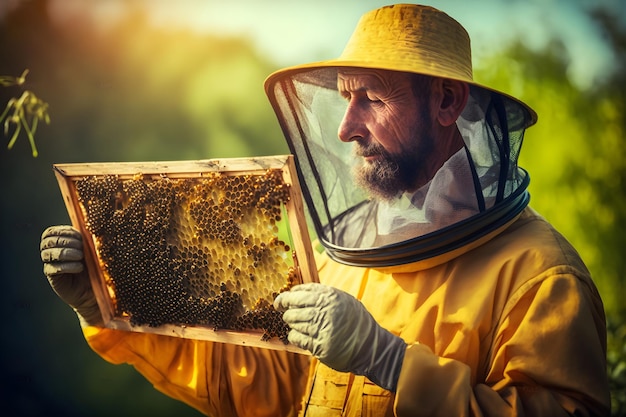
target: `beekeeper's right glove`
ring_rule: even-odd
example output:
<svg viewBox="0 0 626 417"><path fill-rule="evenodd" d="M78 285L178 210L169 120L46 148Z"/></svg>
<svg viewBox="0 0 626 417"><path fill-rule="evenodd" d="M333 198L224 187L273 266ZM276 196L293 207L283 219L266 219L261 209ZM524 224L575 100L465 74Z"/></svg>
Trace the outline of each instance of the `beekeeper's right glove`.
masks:
<svg viewBox="0 0 626 417"><path fill-rule="evenodd" d="M42 234L40 246L41 258L43 262L43 271L56 294L76 312L83 327L87 326L102 325L103 321L88 275L84 268L82 234L72 226L50 226Z"/></svg>
<svg viewBox="0 0 626 417"><path fill-rule="evenodd" d="M283 319L291 328L287 339L293 344L309 351L324 364L340 372L351 372L357 375L363 375L382 388L395 392L407 345L404 340L380 326L359 300L342 290L318 283L307 283L294 286L290 291L280 293L274 301L274 307L280 311L284 311Z"/></svg>

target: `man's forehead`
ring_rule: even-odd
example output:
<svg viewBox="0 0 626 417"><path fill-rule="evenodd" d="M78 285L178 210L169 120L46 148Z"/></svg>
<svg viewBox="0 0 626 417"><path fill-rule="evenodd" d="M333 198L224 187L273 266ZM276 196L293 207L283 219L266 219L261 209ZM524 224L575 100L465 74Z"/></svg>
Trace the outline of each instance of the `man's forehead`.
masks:
<svg viewBox="0 0 626 417"><path fill-rule="evenodd" d="M409 73L404 73L395 71L376 69L351 67L349 68L342 68L338 70L338 77L337 82L340 90L350 90L357 89L382 87L391 83L398 83L408 81L410 77Z"/></svg>

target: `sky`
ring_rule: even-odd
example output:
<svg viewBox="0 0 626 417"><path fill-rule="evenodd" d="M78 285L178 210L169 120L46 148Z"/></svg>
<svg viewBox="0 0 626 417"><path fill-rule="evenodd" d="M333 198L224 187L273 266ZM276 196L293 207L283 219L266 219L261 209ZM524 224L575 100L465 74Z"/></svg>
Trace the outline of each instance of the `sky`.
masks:
<svg viewBox="0 0 626 417"><path fill-rule="evenodd" d="M260 51L285 66L331 58L340 54L360 16L365 12L390 3L390 0L160 0L51 0L50 13L56 21L78 17L92 19L95 26L106 28L134 8L146 8L153 24L166 28L184 28L204 33L247 37L252 40ZM425 0L421 2L441 9L460 22L470 34L475 62L481 57L518 39L531 48L541 48L553 35L561 36L571 57L569 76L580 87L586 88L596 79L607 75L611 69L615 59L598 31L588 17L587 10L593 5L606 5L626 23L626 0ZM0 15L13 5L30 0L0 0Z"/></svg>

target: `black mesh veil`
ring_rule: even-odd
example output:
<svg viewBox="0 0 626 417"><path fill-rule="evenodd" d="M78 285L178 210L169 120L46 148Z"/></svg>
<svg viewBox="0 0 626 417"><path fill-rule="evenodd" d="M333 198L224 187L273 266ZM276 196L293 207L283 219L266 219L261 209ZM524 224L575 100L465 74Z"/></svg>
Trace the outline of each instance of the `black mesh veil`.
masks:
<svg viewBox="0 0 626 417"><path fill-rule="evenodd" d="M528 204L529 196L526 190L529 180L528 174L516 165L525 130L532 122L532 117L524 107L511 98L480 87L470 86L470 99L456 124L465 142L464 148L448 160L427 184L416 192L402 196L390 203L374 202L353 181L352 170L355 159L352 152L353 143L339 141L337 132L348 104L336 90L337 68L327 67L286 74L268 84L267 91L291 150L295 157L308 211L320 241L332 258L347 264L366 266L386 266L426 259L460 247L488 233L513 219Z"/></svg>

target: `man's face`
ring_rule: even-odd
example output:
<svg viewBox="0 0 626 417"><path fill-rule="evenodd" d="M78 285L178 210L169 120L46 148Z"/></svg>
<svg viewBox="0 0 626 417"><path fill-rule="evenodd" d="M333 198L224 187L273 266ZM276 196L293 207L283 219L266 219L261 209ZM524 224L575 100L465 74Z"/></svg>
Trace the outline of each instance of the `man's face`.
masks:
<svg viewBox="0 0 626 417"><path fill-rule="evenodd" d="M415 190L427 182L431 177L431 173L425 172L434 149L434 140L432 133L433 120L428 107L430 92L424 92L424 97L415 95L412 75L398 72L356 68L341 70L338 76L338 91L348 102L348 106L338 131L339 139L346 142L354 141L354 151L358 160L355 170L355 178L358 184L368 190L372 197L387 200L391 199L402 192Z"/></svg>

